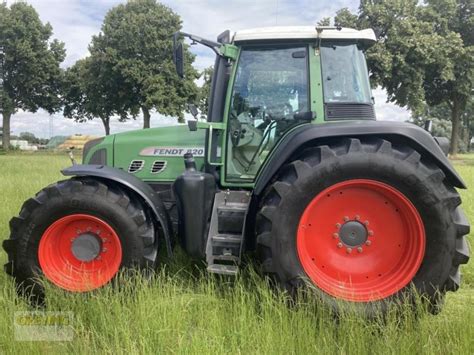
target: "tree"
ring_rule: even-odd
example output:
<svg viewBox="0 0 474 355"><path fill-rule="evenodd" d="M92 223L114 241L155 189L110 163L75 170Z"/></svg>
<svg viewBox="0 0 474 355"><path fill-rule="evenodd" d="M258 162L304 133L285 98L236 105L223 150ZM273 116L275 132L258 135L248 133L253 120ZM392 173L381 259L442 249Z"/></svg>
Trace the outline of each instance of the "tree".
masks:
<svg viewBox="0 0 474 355"><path fill-rule="evenodd" d="M362 0L356 22L350 11L339 12L335 21L344 26L354 26L360 28L373 27L379 35L377 43L367 53L367 57L372 83L386 89L389 101L408 107L417 114L422 108L425 102L432 107L444 103L449 107L452 126L450 153L457 154L462 115L472 94L474 69L473 54L474 20L470 7L472 0L430 0L420 3L416 0Z"/></svg>
<svg viewBox="0 0 474 355"><path fill-rule="evenodd" d="M18 138L21 140L24 140L31 144L47 144L48 141L49 140L36 137L33 133L29 132L21 132Z"/></svg>
<svg viewBox="0 0 474 355"><path fill-rule="evenodd" d="M119 89L120 79L104 59L102 54L96 53L94 55L78 61L66 71L63 91L64 93L64 116L73 119L78 122L84 122L98 117L102 121L106 135L110 135L110 120L113 115L118 113L119 109L129 102L129 98Z"/></svg>
<svg viewBox="0 0 474 355"><path fill-rule="evenodd" d="M155 0L131 0L125 4L119 5L108 12L102 26L102 32L93 38L89 48L92 57L99 56L103 59L102 63L112 74L111 79L115 80L114 84L109 86L120 92L121 96L128 98L126 102L115 105L114 109L123 119L129 115L136 117L141 109L144 119L143 128L150 128L150 111L154 109L164 115L177 116L180 120L184 119L184 111L188 102L193 100L198 96L198 91L194 81L198 77L198 73L192 66L194 57L186 48L185 57L185 79L181 80L176 73L172 58L172 34L181 29L181 18L169 8L159 3Z"/></svg>
<svg viewBox="0 0 474 355"><path fill-rule="evenodd" d="M466 128L468 140L467 138L467 150L470 152L474 144L474 101L472 97L471 98L466 105L466 109L463 116L464 125Z"/></svg>
<svg viewBox="0 0 474 355"><path fill-rule="evenodd" d="M416 115L412 115L412 121L419 126L423 126L426 120L431 120L433 124L433 129L432 134L435 136L451 137L452 133L452 125L450 117L450 107L445 103L435 106L430 106L426 104L423 110ZM464 153L470 150L470 142L474 136L474 121L472 118L474 114L474 105L472 99L467 102L466 108L461 117L461 122L460 139L458 142L458 151Z"/></svg>
<svg viewBox="0 0 474 355"><path fill-rule="evenodd" d="M110 135L110 118L113 114L114 110L114 103L110 96L114 93L107 85L111 82L104 73L108 66L101 66L100 62L94 61L94 58L89 57L78 61L66 71L64 90L64 116L73 119L78 122L85 122L93 119L97 117L101 119L106 135Z"/></svg>
<svg viewBox="0 0 474 355"><path fill-rule="evenodd" d="M317 23L318 26L330 26L330 24L331 18L329 17L325 17L323 18L319 21Z"/></svg>
<svg viewBox="0 0 474 355"><path fill-rule="evenodd" d="M25 140L30 143L37 143L37 139L35 135L33 133L29 132L21 132L19 136L20 141L21 140Z"/></svg>
<svg viewBox="0 0 474 355"><path fill-rule="evenodd" d="M3 120L3 133L2 137L3 149L8 150L10 139L10 126L11 116L20 109L25 111L36 112L40 107L51 113L56 112L60 107L61 103L60 92L63 75L60 64L65 58L64 44L56 40L51 40L52 28L49 23L43 24L34 8L26 3L19 2L12 4L9 9L6 4L0 5L0 44L4 47L3 70L3 89L0 97Z"/></svg>
<svg viewBox="0 0 474 355"><path fill-rule="evenodd" d="M342 8L336 12L336 15L334 19L335 26L338 26L352 28L357 28L359 19L357 15L352 14L348 8Z"/></svg>

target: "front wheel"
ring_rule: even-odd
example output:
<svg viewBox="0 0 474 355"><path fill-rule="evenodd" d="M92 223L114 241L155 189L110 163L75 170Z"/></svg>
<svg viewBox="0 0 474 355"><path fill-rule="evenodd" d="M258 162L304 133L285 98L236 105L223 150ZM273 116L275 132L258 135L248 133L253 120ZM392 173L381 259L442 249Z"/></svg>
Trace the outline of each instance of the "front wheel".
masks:
<svg viewBox="0 0 474 355"><path fill-rule="evenodd" d="M286 288L292 292L302 285L311 284L317 295L330 307L337 310L344 304L350 304L364 312L372 313L375 309L385 311L388 304L410 299L417 293L436 307L446 291L455 291L460 285L459 266L469 260L469 252L464 235L469 232L469 225L460 207L461 200L455 190L446 180L443 172L413 149L380 139L362 142L356 138L308 149L300 157L283 168L276 180L266 191L257 221L257 247L264 271L274 277Z"/></svg>
<svg viewBox="0 0 474 355"><path fill-rule="evenodd" d="M39 299L43 298L43 289L37 278L42 276L51 283L58 287L71 292L84 292L99 288L110 282L122 268L153 268L156 262L157 244L154 226L140 200L117 186L109 186L101 182L90 179L75 178L51 185L42 190L34 197L25 202L18 217L13 218L10 222L10 239L4 241L4 249L8 252L9 260L5 267L8 274L14 277L20 292Z"/></svg>

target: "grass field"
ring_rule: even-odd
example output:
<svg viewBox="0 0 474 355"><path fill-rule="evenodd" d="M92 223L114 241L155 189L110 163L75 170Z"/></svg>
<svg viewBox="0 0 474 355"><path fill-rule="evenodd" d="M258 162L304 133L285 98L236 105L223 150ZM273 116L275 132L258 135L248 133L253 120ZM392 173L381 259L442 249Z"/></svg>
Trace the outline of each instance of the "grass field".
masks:
<svg viewBox="0 0 474 355"><path fill-rule="evenodd" d="M126 279L120 290L107 287L95 293L70 295L54 289L48 291L48 310L73 312L74 340L67 342L20 342L14 340L13 315L15 311L29 310L28 305L16 297L12 280L0 271L0 353L64 353L68 352L89 353L200 353L231 353L300 354L313 353L364 354L368 353L383 354L472 354L474 350L474 261L463 268L463 284L459 292L448 294L446 307L439 316L423 314L417 319L408 315L399 321L392 317L384 324L365 321L350 314L337 322L320 308L315 301L289 308L285 302L285 297L271 292L265 283L250 270L246 270L235 282L216 279L202 271L202 266L192 265L182 254L177 260L166 264L152 280L137 278ZM48 184L62 178L58 170L70 164L66 156L44 155L2 155L0 159L0 240L8 237L8 220L17 214L23 201ZM474 155L460 157L454 164L472 190L461 191L464 208L470 219L474 222ZM6 254L0 250L0 265L6 262Z"/></svg>

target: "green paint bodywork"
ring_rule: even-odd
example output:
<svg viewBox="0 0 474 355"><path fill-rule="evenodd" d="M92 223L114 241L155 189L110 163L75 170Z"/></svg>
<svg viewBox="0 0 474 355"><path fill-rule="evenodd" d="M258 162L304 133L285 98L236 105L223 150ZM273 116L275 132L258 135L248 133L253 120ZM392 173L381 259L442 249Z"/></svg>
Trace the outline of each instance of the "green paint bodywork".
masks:
<svg viewBox="0 0 474 355"><path fill-rule="evenodd" d="M129 167L131 160L144 160L144 168L134 174L141 179L147 181L174 181L178 175L182 173L184 169L183 157L184 151L179 152L177 156L169 156L160 154L163 150L157 148L170 148L174 147L187 148L195 148L200 147L204 153L205 130L201 130L190 132L186 124L185 125L173 126L134 131L118 134L116 135L114 147L114 166L125 170ZM151 174L151 168L154 161L166 161L167 165L163 172L156 174ZM155 156L147 156L140 154L144 148L156 147L157 151ZM199 170L204 163L204 157L196 154L195 158Z"/></svg>
<svg viewBox="0 0 474 355"><path fill-rule="evenodd" d="M310 44L309 48L310 88L310 101L311 111L317 113L313 122L317 124L324 123L325 121L325 117L323 97L323 92L321 64L321 58L319 54L319 48L311 45Z"/></svg>
<svg viewBox="0 0 474 355"><path fill-rule="evenodd" d="M234 60L236 60L238 56L239 52L239 47L236 46L231 44L224 44L219 48L219 52L225 57Z"/></svg>
<svg viewBox="0 0 474 355"><path fill-rule="evenodd" d="M86 156L83 156L82 163L84 164L88 164L90 160L96 151L100 149L105 149L107 153L107 156L106 165L111 166L113 166L113 149L114 145L115 135L110 135L102 138L102 141L97 145L96 145L89 150Z"/></svg>
<svg viewBox="0 0 474 355"><path fill-rule="evenodd" d="M94 152L99 149L103 148L107 148L107 165L122 169L128 171L130 164L133 160L140 160L144 161L143 168L134 174L139 178L148 182L172 182L184 171L183 155L186 151L186 149L201 148L204 154L205 138L205 130L200 130L191 132L186 125L178 125L176 126L162 127L126 132L113 135L106 137L103 142L92 148L85 158L83 163L87 164ZM166 162L166 168L162 171L158 173L151 173L152 164L156 161L162 161ZM201 169L204 163L204 155L194 154L198 169ZM152 155L143 155L143 150L148 148L153 151ZM174 156L168 155L173 151ZM183 149L178 152L178 148ZM174 151L170 150L174 147Z"/></svg>

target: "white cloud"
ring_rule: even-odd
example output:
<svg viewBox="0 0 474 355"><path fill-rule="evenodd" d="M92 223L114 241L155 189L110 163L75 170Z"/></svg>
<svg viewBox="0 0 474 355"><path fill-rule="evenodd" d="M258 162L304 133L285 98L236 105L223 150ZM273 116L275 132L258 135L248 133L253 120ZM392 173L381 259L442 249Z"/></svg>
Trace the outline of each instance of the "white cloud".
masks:
<svg viewBox="0 0 474 355"><path fill-rule="evenodd" d="M77 60L86 56L89 53L87 48L92 36L99 32L103 18L107 9L119 2L117 1L105 1L57 0L28 0L28 3L32 5L38 12L42 21L51 23L54 32L53 37L65 42L67 51L67 57L64 64L66 67L71 65ZM93 15L92 11L96 12Z"/></svg>
<svg viewBox="0 0 474 355"><path fill-rule="evenodd" d="M246 28L279 25L312 25L324 17L334 16L335 12L342 7L348 7L352 10L356 10L359 3L348 0L325 0L321 1L307 0L235 0L231 1L213 0L163 0L162 2L181 15L183 22L183 29L188 32L195 33L214 40L223 30L229 29L233 31ZM53 27L54 37L66 43L67 57L63 66L71 66L75 61L88 55L88 45L93 35L99 32L104 16L109 9L125 1L113 0L28 0L36 9L44 22L50 22ZM23 131L30 131L41 137L49 137L49 115L42 110L35 114L24 112L17 113L12 119L12 128L14 135ZM82 123L76 123L59 115L53 115L53 133L65 135L76 133L102 135L104 130L99 120ZM376 89L374 93L378 119L405 120L410 116L407 110L386 102L383 90ZM212 52L196 46L191 49L198 55L194 64L199 70L213 64L214 57ZM141 120L122 123L112 120L112 132L141 128ZM176 119L155 114L152 118L152 125L174 124ZM8 0L9 5L14 1Z"/></svg>

